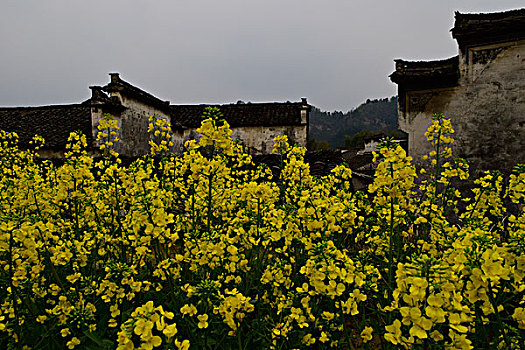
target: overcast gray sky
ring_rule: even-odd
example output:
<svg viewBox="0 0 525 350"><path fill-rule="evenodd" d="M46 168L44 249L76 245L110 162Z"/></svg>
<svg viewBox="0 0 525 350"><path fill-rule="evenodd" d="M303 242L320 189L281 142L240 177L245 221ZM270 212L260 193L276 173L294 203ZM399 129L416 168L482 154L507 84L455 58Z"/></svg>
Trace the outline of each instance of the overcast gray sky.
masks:
<svg viewBox="0 0 525 350"><path fill-rule="evenodd" d="M0 0L0 106L17 106L77 103L89 98L89 85L102 85L108 82L108 72L120 72L123 79L173 104L202 103L227 103L241 100L254 102L297 100L307 96L309 103L326 110L350 110L369 98L389 97L396 94L396 87L387 77L394 69L394 58L417 60L446 58L457 54L457 47L449 32L453 25L455 9L461 12L491 12L525 7L525 0L239 0Z"/></svg>

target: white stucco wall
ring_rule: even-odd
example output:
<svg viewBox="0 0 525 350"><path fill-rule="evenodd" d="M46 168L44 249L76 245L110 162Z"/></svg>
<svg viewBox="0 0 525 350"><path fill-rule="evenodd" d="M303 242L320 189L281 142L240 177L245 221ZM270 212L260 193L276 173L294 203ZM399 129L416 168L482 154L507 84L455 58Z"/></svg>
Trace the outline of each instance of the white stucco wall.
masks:
<svg viewBox="0 0 525 350"><path fill-rule="evenodd" d="M241 141L246 151L251 154L267 154L272 152L275 137L284 135L288 136L290 144L297 144L306 147L307 141L307 125L301 125L299 126L274 126L268 127L264 126L248 127L236 127L232 128L232 139ZM199 135L195 129L189 129L184 131L184 135L176 140L177 144L181 144L190 139L198 139Z"/></svg>
<svg viewBox="0 0 525 350"><path fill-rule="evenodd" d="M288 136L289 142L291 144L297 144L306 147L307 138L306 137L306 126L279 126L267 127L262 126L258 127L241 127L232 129L232 138L235 140L239 140L244 144L247 151L252 154L266 154L272 152L275 137L284 135Z"/></svg>
<svg viewBox="0 0 525 350"><path fill-rule="evenodd" d="M143 155L149 153L150 148L149 143L150 136L147 131L149 122L149 117L157 115L170 121L170 116L159 109L132 98L130 98L118 92L112 92L110 96L117 96L126 109L120 113L109 113L117 120L119 128L118 135L120 141L116 143L115 150L120 154L133 157ZM107 113L102 108L96 107L92 107L92 122L94 139L96 139L97 129L99 121ZM177 139L175 135L172 139Z"/></svg>

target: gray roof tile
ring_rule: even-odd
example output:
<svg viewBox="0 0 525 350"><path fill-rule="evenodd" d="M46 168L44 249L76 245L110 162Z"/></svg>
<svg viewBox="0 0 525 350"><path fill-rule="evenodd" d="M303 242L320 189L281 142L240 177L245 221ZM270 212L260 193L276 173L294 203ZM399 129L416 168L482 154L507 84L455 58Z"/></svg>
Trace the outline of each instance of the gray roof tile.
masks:
<svg viewBox="0 0 525 350"><path fill-rule="evenodd" d="M35 134L42 136L46 141L44 148L49 149L64 150L70 133L79 130L87 137L88 147L92 142L91 115L90 106L77 104L75 105L62 105L35 107L0 108L0 129L10 132L16 132L19 137L19 141L21 145L27 146Z"/></svg>
<svg viewBox="0 0 525 350"><path fill-rule="evenodd" d="M268 126L291 125L301 125L301 109L304 108L302 102L285 102L283 103L254 103L238 104L216 105L171 105L171 110L172 120L176 121L186 127L193 128L199 127L202 119L203 112L207 106L218 107L224 118L228 122L231 127L248 126Z"/></svg>

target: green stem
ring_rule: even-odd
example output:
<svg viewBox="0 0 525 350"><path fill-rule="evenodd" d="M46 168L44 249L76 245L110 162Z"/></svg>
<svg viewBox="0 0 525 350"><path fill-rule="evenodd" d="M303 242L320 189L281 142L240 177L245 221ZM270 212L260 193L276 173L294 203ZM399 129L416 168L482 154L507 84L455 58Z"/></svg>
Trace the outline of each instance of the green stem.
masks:
<svg viewBox="0 0 525 350"><path fill-rule="evenodd" d="M509 339L504 329L504 323L501 318L498 311L497 304L495 300L489 283L489 287L487 291L487 294L494 310L496 319L497 321L500 332L503 336L506 345L509 350L511 348Z"/></svg>
<svg viewBox="0 0 525 350"><path fill-rule="evenodd" d="M437 198L438 184L440 165L440 138L442 130L440 126L439 134L438 132L438 137L436 147L436 164L435 173L434 186L435 184L434 193L434 197L432 198L436 199Z"/></svg>
<svg viewBox="0 0 525 350"><path fill-rule="evenodd" d="M344 315L343 307L342 302L339 303L341 311L341 315L343 326L344 336L349 350L350 349L354 349L353 345L352 345L348 330L348 329Z"/></svg>
<svg viewBox="0 0 525 350"><path fill-rule="evenodd" d="M207 222L207 233L210 234L211 232L212 211L212 185L214 174L215 173L211 173L208 177L208 201L207 205L208 209Z"/></svg>
<svg viewBox="0 0 525 350"><path fill-rule="evenodd" d="M12 300L15 317L15 325L16 331L15 333L17 337L18 347L21 348L20 341L21 339L19 318L15 288L13 281L13 260L12 258L13 254L13 250L14 240L13 233L14 229L10 229L9 250L9 273L10 277L9 279L11 294L11 300Z"/></svg>
<svg viewBox="0 0 525 350"><path fill-rule="evenodd" d="M243 350L244 349L242 345L240 334L240 330L237 328L236 332L237 334L237 342L238 348L239 350Z"/></svg>

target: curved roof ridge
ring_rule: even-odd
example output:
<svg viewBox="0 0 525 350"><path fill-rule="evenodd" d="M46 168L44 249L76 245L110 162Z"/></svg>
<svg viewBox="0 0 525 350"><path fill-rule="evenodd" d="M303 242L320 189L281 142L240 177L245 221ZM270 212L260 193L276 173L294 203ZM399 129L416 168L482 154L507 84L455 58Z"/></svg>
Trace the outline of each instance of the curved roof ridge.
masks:
<svg viewBox="0 0 525 350"><path fill-rule="evenodd" d="M474 19L499 19L504 18L515 15L525 15L525 7L520 9L515 9L504 11L493 12L475 13L462 13L458 11L455 11L455 18L462 17Z"/></svg>
<svg viewBox="0 0 525 350"><path fill-rule="evenodd" d="M445 64L454 63L459 59L459 55L456 55L451 57L442 59L432 60L426 60L416 61L400 59L393 60L397 63L402 63L410 65L415 65L426 66L424 65L432 66L441 64Z"/></svg>

